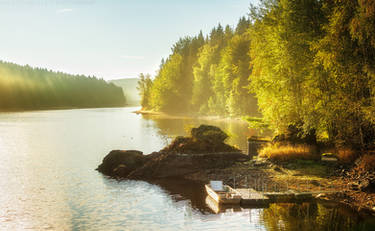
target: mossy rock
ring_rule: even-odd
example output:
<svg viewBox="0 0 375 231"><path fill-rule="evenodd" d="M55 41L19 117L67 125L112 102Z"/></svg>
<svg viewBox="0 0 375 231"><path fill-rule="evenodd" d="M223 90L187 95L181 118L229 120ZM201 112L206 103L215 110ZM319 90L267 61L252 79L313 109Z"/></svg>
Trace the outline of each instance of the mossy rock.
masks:
<svg viewBox="0 0 375 231"><path fill-rule="evenodd" d="M201 141L207 142L215 144L219 143L223 143L228 137L228 135L219 128L215 126L207 125L201 125L197 128L193 128L191 131L191 136L195 139Z"/></svg>

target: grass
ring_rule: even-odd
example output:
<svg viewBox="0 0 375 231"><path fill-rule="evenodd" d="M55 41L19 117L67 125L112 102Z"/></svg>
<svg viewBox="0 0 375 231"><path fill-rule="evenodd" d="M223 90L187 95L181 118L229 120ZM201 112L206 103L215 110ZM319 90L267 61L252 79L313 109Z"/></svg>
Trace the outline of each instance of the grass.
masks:
<svg viewBox="0 0 375 231"><path fill-rule="evenodd" d="M347 148L342 148L337 150L337 154L336 155L338 160L342 163L348 163L346 164L352 163L358 158L358 154L351 149Z"/></svg>
<svg viewBox="0 0 375 231"><path fill-rule="evenodd" d="M261 150L260 151L259 156L268 158L272 161L283 162L295 160L319 160L320 158L315 149L315 148L309 145L289 145L273 144L269 144L266 146Z"/></svg>
<svg viewBox="0 0 375 231"><path fill-rule="evenodd" d="M362 156L358 166L359 169L366 171L375 171L375 154L364 154L366 155Z"/></svg>

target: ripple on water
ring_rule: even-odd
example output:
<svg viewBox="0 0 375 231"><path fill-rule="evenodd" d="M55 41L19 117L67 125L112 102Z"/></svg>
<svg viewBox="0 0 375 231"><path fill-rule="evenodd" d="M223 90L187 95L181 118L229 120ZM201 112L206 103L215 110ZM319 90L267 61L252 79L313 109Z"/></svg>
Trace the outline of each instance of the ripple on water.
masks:
<svg viewBox="0 0 375 231"><path fill-rule="evenodd" d="M108 151L114 149L137 149L147 153L161 149L172 136L185 134L185 127L202 123L211 123L211 121L168 119L145 117L131 113L137 108L112 108L106 109L66 110L14 113L0 113L0 159L2 163L0 170L0 230L167 230L281 230L302 230L297 227L311 227L315 230L327 230L330 223L324 223L327 219L342 230L350 230L350 224L362 224L362 230L375 230L364 227L363 222L353 214L319 206L300 205L296 207L284 205L272 206L267 209L246 209L239 212L228 210L224 213L213 214L205 204L205 195L202 186L188 182L173 181L155 184L139 181L118 181L104 177L94 170ZM247 130L247 124L227 122L212 122L233 134L237 135L229 141L240 147L246 146L246 136L255 132ZM310 212L307 217L304 212L307 207Z"/></svg>

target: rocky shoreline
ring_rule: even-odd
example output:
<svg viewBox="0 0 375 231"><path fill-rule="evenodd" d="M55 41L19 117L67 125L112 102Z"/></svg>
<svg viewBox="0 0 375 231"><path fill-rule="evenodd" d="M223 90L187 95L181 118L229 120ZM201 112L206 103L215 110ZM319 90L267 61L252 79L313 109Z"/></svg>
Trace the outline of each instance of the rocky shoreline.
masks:
<svg viewBox="0 0 375 231"><path fill-rule="evenodd" d="M206 183L210 180L220 180L233 187L250 187L260 190L279 191L288 190L321 192L315 199L321 201L338 203L354 210L365 216L375 216L375 176L370 174L362 175L337 163L320 161L313 162L279 163L273 163L266 159L258 158L251 158L247 155L241 153L241 151L224 143L227 135L218 128L202 124L199 128L192 129L191 137L177 137L170 145L159 151L146 155L139 151L133 150L113 150L104 158L102 163L98 166L97 170L105 175L119 179L154 180L172 178L181 178Z"/></svg>

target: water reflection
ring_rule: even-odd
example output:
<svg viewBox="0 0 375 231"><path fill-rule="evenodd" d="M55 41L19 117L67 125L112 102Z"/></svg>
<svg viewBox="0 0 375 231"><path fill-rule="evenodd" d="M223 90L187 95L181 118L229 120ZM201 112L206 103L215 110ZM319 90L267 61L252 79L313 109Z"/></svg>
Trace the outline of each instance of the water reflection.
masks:
<svg viewBox="0 0 375 231"><path fill-rule="evenodd" d="M247 209L229 208L216 214L206 204L206 196L203 186L195 182L175 180L150 182L136 181L118 181L105 177L94 170L108 152L113 149L137 149L147 153L161 149L171 137L186 134L185 127L208 123L219 126L235 135L230 142L246 150L246 136L255 134L255 131L248 130L245 122L210 121L187 119L172 119L145 117L131 113L137 108L112 108L108 109L89 109L11 113L0 113L0 230L143 230L284 230L294 230L301 226L314 227L318 230L351 230L375 230L368 222L345 210L320 205L310 206L307 214L305 205L292 205L296 207L281 205L267 209Z"/></svg>
<svg viewBox="0 0 375 231"><path fill-rule="evenodd" d="M268 230L310 230L332 230L336 231L357 230L375 230L375 222L368 220L369 221L364 220L354 213L349 210L337 205L331 206L320 203L303 203L301 204L271 204L269 208L264 210L261 217Z"/></svg>
<svg viewBox="0 0 375 231"><path fill-rule="evenodd" d="M227 141L228 143L237 147L246 152L247 148L247 137L255 135L271 136L270 132L261 133L254 129L249 129L247 122L240 119L216 119L212 120L206 119L182 118L160 116L156 115L141 115L146 120L150 120L154 121L155 128L158 128L158 133L170 142L171 138L182 135L184 136L189 134L191 128L196 127L202 124L207 124L217 126L226 132L230 137Z"/></svg>

